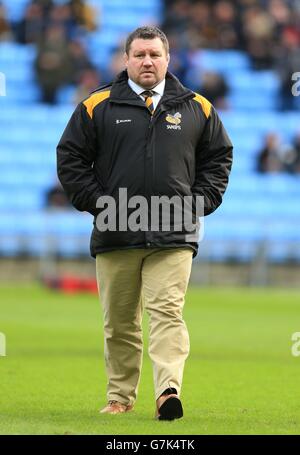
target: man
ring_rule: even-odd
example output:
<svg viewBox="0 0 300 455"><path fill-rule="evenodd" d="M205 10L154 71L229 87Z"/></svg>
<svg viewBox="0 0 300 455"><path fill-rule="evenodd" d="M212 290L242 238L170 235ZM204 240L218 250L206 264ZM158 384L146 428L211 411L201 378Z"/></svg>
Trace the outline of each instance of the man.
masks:
<svg viewBox="0 0 300 455"><path fill-rule="evenodd" d="M158 228L151 229L149 217L154 197L192 199L191 208L194 222L197 217L196 197L204 199L204 215L211 213L219 206L228 182L232 159L232 145L215 110L206 99L186 88L167 70L169 61L169 48L166 36L157 27L140 27L127 37L125 57L126 70L119 74L114 82L97 90L77 107L63 134L57 149L58 173L62 185L77 209L89 212L95 216L91 244L91 255L96 258L97 280L104 312L105 361L108 379L107 390L108 405L100 412L114 414L131 411L136 400L141 370L143 349L141 324L144 305L150 317L149 354L152 361L156 404L155 417L161 420L171 420L182 417L183 413L180 395L185 361L189 352L189 336L182 314L184 299L190 275L192 259L197 253L198 243L192 231L179 222L172 211L169 229L165 230L164 213L155 214ZM116 229L105 229L105 204L111 196L116 203L115 221L125 214L128 225L111 223ZM140 209L138 217L133 210L135 200L149 202L148 208ZM120 189L125 189L130 202L126 205L118 198ZM128 228L134 217L136 226Z"/></svg>

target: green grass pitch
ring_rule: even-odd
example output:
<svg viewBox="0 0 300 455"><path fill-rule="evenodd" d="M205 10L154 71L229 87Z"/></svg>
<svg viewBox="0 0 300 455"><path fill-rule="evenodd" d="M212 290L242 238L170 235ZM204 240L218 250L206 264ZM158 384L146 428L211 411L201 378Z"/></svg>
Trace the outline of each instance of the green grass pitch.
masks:
<svg viewBox="0 0 300 455"><path fill-rule="evenodd" d="M272 289L212 289L190 288L186 298L184 317L190 333L191 347L190 355L186 363L182 395L185 418L171 422L154 421L154 395L151 364L147 352L147 315L144 316L144 360L138 398L133 412L115 416L98 414L98 409L105 405L106 380L103 356L102 310L96 295L65 295L33 285L0 288L0 331L6 335L7 357L0 357L0 434L7 434L174 434L300 434L300 357L292 357L292 334L300 330L300 291Z"/></svg>

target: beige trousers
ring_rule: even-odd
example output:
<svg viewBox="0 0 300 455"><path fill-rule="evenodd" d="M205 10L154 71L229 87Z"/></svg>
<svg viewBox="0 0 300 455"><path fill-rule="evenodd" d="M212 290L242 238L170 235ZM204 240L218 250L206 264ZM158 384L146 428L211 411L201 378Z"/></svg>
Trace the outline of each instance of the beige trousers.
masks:
<svg viewBox="0 0 300 455"><path fill-rule="evenodd" d="M185 322L182 317L183 305L191 270L193 250L187 246L180 248L166 248L118 250L97 255L96 262L97 279L99 292L104 314L104 353L107 377L107 400L116 400L126 405L135 403L137 395L141 371L143 350L142 323L143 307L145 307L149 317L149 354L153 367L155 398L157 399L166 388L175 387L179 396L180 394L185 360L189 353L189 337Z"/></svg>

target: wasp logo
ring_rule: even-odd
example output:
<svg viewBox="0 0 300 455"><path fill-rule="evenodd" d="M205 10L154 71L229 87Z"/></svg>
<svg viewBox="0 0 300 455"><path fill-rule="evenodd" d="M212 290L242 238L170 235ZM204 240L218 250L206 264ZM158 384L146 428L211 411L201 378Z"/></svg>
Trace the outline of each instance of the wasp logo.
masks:
<svg viewBox="0 0 300 455"><path fill-rule="evenodd" d="M167 122L171 123L172 124L177 125L181 123L181 114L178 112L173 115L169 114L167 114L166 118Z"/></svg>
<svg viewBox="0 0 300 455"><path fill-rule="evenodd" d="M180 127L181 119L181 114L178 112L177 111L174 115L170 114L167 114L166 119L167 122L172 124L171 125L167 125L167 129L180 130L181 130L181 125Z"/></svg>

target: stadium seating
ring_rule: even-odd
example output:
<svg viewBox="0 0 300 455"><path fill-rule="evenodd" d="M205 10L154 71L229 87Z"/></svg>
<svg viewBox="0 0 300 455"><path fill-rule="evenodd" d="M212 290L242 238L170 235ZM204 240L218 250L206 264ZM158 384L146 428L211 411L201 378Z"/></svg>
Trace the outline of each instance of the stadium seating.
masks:
<svg viewBox="0 0 300 455"><path fill-rule="evenodd" d="M285 174L257 175L256 170L256 157L265 134L271 131L278 131L285 140L290 140L299 129L299 113L290 112L283 114L276 111L279 84L276 75L270 71L254 71L246 54L238 51L219 51L201 50L193 56L195 68L220 71L226 78L231 90L229 100L231 109L220 114L234 144L234 163L229 185L222 207L205 219L205 234L200 246L200 252L211 260L220 261L227 260L246 261L253 260L264 249L269 260L274 262L291 261L300 261L300 177ZM6 97L0 97L0 255L11 256L22 254L40 256L54 251L62 256L73 257L83 254L89 255L89 236L93 218L88 214L78 213L74 210L64 212L45 209L45 193L56 180L55 147L74 107L72 86L63 88L59 95L59 105L49 106L39 103L39 90L34 79L32 64L36 52L34 46L25 46L14 43L0 43L0 71L6 75ZM88 47L94 62L100 66L107 62L113 49L131 29L153 18L159 19L162 7L160 1L104 0L90 2L98 9L102 26L88 37ZM10 20L17 21L22 15L26 0L4 1Z"/></svg>

